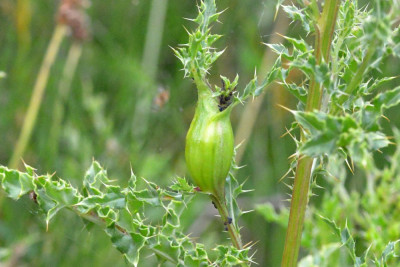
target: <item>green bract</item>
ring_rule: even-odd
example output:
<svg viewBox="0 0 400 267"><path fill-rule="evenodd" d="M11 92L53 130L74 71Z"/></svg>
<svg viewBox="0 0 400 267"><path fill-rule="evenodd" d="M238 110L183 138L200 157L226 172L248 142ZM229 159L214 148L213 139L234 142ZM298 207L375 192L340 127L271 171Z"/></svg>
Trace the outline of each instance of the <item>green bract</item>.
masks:
<svg viewBox="0 0 400 267"><path fill-rule="evenodd" d="M224 183L229 171L234 151L234 138L230 120L231 106L220 112L216 102L209 91L208 93L199 91L199 97L195 114L186 138L186 147L185 152L187 167L195 183L199 186L202 191L210 193L220 197L224 192Z"/></svg>

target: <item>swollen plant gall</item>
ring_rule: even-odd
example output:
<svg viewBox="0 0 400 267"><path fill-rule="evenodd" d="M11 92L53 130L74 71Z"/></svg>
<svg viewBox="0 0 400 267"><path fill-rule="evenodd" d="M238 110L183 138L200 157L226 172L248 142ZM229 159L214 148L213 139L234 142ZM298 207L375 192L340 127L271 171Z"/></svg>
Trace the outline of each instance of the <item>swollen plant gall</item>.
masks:
<svg viewBox="0 0 400 267"><path fill-rule="evenodd" d="M225 180L229 172L234 151L234 138L230 120L231 109L229 108L220 111L218 104L210 94L199 94L199 98L194 118L192 122L186 138L186 146L185 153L186 161L189 172L197 186L204 192L210 193L217 196L223 196Z"/></svg>

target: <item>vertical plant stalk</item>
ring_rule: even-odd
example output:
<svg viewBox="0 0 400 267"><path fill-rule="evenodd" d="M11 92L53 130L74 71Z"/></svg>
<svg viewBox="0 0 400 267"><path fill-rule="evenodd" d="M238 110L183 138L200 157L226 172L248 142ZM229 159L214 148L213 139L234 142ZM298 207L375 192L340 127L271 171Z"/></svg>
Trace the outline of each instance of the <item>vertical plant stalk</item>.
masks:
<svg viewBox="0 0 400 267"><path fill-rule="evenodd" d="M150 80L153 80L156 76L157 72L157 68L159 57L162 39L166 12L168 4L168 0L153 0L148 21L146 38L145 42L143 55L142 62L142 66L144 70L148 75Z"/></svg>
<svg viewBox="0 0 400 267"><path fill-rule="evenodd" d="M71 83L73 79L75 71L82 53L82 41L74 41L71 46L69 50L63 72L62 77L59 84L59 89L57 98L54 104L53 113L53 122L50 131L50 140L51 158L55 158L57 154L58 148L58 144L60 132L61 124L64 114L64 105L69 94L71 87Z"/></svg>
<svg viewBox="0 0 400 267"><path fill-rule="evenodd" d="M305 213L308 202L310 182L314 159L303 155L299 155L293 187L289 220L281 267L293 267L297 265L298 256L301 243L301 239ZM334 30L336 23L337 16L340 0L326 0L324 8L315 27L316 29L315 54L317 65L321 63L322 57L327 63L330 55L330 47ZM312 78L310 84L305 111L320 110L322 97L322 86L316 82L315 78ZM306 138L303 132L301 138L303 142Z"/></svg>
<svg viewBox="0 0 400 267"><path fill-rule="evenodd" d="M66 30L66 26L58 23L55 29L51 40L46 51L46 53L33 89L33 91L27 111L23 124L22 129L15 148L9 163L9 167L15 169L18 167L18 163L25 151L28 143L30 139L32 131L35 125L39 109L41 105L44 93L48 80L51 67L53 64L57 55L64 36L65 36Z"/></svg>
<svg viewBox="0 0 400 267"><path fill-rule="evenodd" d="M139 149L144 145L144 141L138 141L141 140L145 140L144 136L148 133L152 103L152 100L156 93L156 90L151 91L148 89L156 89L156 80L162 40L163 36L166 13L168 5L168 0L152 0L150 12L148 19L146 35L141 67L146 76L146 80L148 88L139 92L140 96L140 101L137 102L134 111L134 115L132 121L136 124L140 124L140 128L135 126L134 133L136 142L138 145Z"/></svg>

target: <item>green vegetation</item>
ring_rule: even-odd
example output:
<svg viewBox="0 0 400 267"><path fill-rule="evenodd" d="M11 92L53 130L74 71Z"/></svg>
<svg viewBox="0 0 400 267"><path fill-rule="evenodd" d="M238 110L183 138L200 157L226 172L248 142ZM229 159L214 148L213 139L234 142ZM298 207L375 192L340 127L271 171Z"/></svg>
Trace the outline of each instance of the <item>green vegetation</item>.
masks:
<svg viewBox="0 0 400 267"><path fill-rule="evenodd" d="M196 5L189 1L175 2L166 0L102 2L66 0L50 4L45 1L5 0L0 3L1 17L0 53L1 129L3 144L0 149L0 266L254 266L395 266L399 266L400 216L400 151L399 112L400 94L398 60L400 56L399 4L396 0L346 1L335 0L290 2L202 0Z"/></svg>

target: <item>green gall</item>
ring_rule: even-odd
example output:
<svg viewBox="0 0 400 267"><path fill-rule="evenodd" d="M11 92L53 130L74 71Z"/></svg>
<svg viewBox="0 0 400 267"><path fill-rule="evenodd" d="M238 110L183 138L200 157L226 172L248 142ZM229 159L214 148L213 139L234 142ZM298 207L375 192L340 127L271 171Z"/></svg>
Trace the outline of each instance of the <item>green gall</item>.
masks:
<svg viewBox="0 0 400 267"><path fill-rule="evenodd" d="M234 151L234 138L230 120L231 106L221 111L215 99L208 93L201 94L199 90L199 98L194 117L187 134L186 141L185 155L186 159L187 167L192 178L197 185L204 192L210 193L216 196L223 196L225 180L229 172Z"/></svg>

